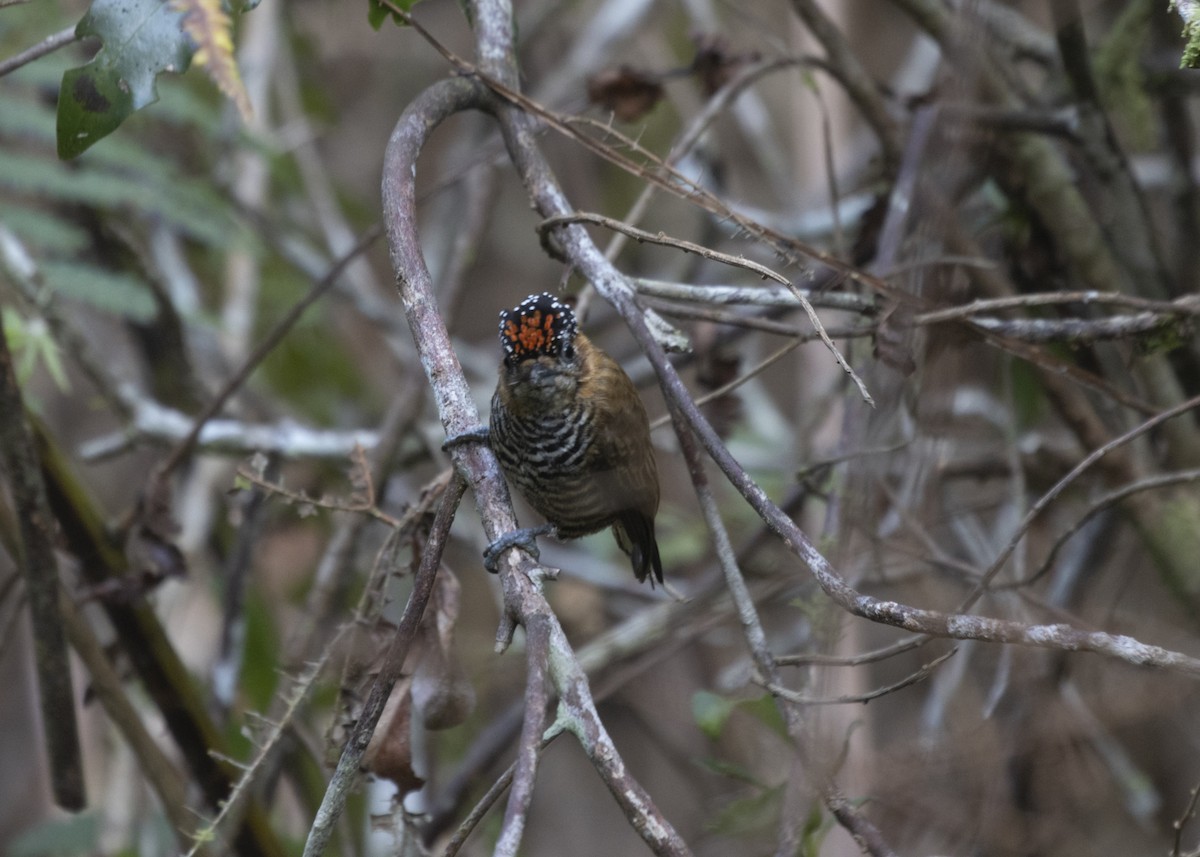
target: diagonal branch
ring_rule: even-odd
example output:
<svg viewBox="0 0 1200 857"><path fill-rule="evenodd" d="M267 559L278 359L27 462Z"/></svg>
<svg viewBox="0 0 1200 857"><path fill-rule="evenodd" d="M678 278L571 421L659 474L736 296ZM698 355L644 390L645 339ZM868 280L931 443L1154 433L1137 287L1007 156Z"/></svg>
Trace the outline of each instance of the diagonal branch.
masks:
<svg viewBox="0 0 1200 857"><path fill-rule="evenodd" d="M396 682L399 678L433 588L453 519L465 488L465 482L455 477L446 488L434 519L406 607L386 652L382 666L372 685L361 714L339 760L336 771L329 784L305 844L304 857L317 857L322 854L359 773L360 766L380 717Z"/></svg>

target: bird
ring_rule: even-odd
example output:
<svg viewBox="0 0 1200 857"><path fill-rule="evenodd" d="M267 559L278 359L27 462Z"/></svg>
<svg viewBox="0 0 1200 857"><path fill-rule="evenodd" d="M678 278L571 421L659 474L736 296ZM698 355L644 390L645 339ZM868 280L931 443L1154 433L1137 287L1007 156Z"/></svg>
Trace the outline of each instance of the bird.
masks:
<svg viewBox="0 0 1200 857"><path fill-rule="evenodd" d="M533 536L549 532L561 539L573 539L611 527L620 548L629 556L636 580L663 583L662 563L654 529L660 490L647 413L635 386L621 366L580 331L572 308L547 292L528 296L514 308L500 312L499 334L504 353L486 435L506 478L547 521L549 526L511 532L489 547L492 557L513 544L531 545Z"/></svg>

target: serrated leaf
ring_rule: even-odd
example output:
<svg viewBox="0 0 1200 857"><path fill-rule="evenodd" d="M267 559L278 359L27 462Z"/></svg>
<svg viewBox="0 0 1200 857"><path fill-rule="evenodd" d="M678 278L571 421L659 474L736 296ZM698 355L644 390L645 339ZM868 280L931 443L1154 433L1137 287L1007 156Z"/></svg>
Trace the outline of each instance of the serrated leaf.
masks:
<svg viewBox="0 0 1200 857"><path fill-rule="evenodd" d="M75 29L79 37L98 37L104 44L92 62L64 73L59 96L57 120L57 145L59 157L65 160L75 157L112 132L131 114L157 100L156 77L164 71L183 72L187 68L193 53L192 43L182 28L182 15L165 0L96 0Z"/></svg>
<svg viewBox="0 0 1200 857"><path fill-rule="evenodd" d="M243 120L248 122L253 115L248 95L244 87L233 52L232 27L230 17L222 8L220 0L171 0L172 7L183 14L183 28L195 46L194 62L205 69L220 91L235 103Z"/></svg>

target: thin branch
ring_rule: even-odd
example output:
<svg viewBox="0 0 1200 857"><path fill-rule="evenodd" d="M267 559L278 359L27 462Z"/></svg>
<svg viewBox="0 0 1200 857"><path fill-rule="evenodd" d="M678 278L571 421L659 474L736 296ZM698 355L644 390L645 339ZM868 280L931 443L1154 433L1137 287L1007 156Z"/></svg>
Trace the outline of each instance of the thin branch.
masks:
<svg viewBox="0 0 1200 857"><path fill-rule="evenodd" d="M806 665L855 667L888 659L918 647L929 639L925 637L913 637L870 651L848 656L837 656L818 653L800 653L776 657L776 663L781 666L797 666Z"/></svg>
<svg viewBox="0 0 1200 857"><path fill-rule="evenodd" d="M706 450L734 486L793 553L803 561L827 595L848 612L878 622L936 636L1012 643L1072 651L1091 651L1136 665L1152 665L1200 676L1200 659L1140 642L1127 636L1085 631L1066 625L1029 625L1019 622L921 609L864 595L848 585L793 521L780 511L734 458L710 424L697 409L681 379L648 328L640 309L633 302L629 284L603 257L578 223L558 228L557 244L575 265L615 307L655 369L665 396L681 408L690 429L696 433ZM571 209L543 163L532 161L533 155L516 147L510 134L510 145L527 187L544 217L571 215Z"/></svg>
<svg viewBox="0 0 1200 857"><path fill-rule="evenodd" d="M792 703L807 706L812 705L817 706L862 703L866 703L922 681L929 677L938 666L947 660L957 652L955 648L923 665L916 671L896 682L861 694L847 695L839 697L815 697L802 694L764 679L760 676L755 676L752 680L772 693Z"/></svg>
<svg viewBox="0 0 1200 857"><path fill-rule="evenodd" d="M1173 318L1155 313L1143 313L1130 316L1117 316L1092 320L1070 319L1015 319L973 318L971 323L978 328L1014 340L1036 343L1062 343L1070 345L1082 345L1098 342L1133 339L1142 335L1158 332L1177 324Z"/></svg>
<svg viewBox="0 0 1200 857"><path fill-rule="evenodd" d="M772 334L791 337L806 342L821 338L818 333L804 331L794 325L776 321L759 315L744 315L717 309L707 309L701 306L687 307L652 299L646 302L647 308L655 310L665 317L707 321L716 324L761 331ZM839 339L872 336L876 333L876 326L871 324L841 328L826 328L826 332L830 337Z"/></svg>
<svg viewBox="0 0 1200 857"><path fill-rule="evenodd" d="M899 128L888 112L878 86L870 76L845 37L815 0L792 0L792 7L825 49L832 74L845 88L847 93L874 132L880 143L884 173L890 178L898 168L902 151Z"/></svg>
<svg viewBox="0 0 1200 857"><path fill-rule="evenodd" d="M40 42L21 52L7 59L0 62L0 78L31 62L36 60L78 40L76 33L76 27L72 26L64 29L45 38Z"/></svg>
<svg viewBox="0 0 1200 857"><path fill-rule="evenodd" d="M799 58L752 64L741 71L706 102L702 110L692 119L673 144L665 159L667 166L674 167L700 140L704 132L726 108L730 106L739 94L759 79L774 71L801 65L821 64L809 58ZM645 183L637 198L621 221L632 226L636 225L645 214L658 188L655 184ZM605 257L614 262L630 236L618 231L611 239L605 249Z"/></svg>
<svg viewBox="0 0 1200 857"><path fill-rule="evenodd" d="M290 503L312 506L333 511L359 513L380 521L395 529L400 528L400 520L378 508L372 483L362 447L355 445L352 457L356 475L366 483L363 496L353 496L348 500L326 496L319 498L312 497L303 492L297 492L269 479L251 466L243 465L238 467L237 474L268 494L278 495Z"/></svg>
<svg viewBox="0 0 1200 857"><path fill-rule="evenodd" d="M517 857L529 808L532 801L538 763L543 744L546 710L550 699L548 681L549 664L554 655L550 650L550 644L553 621L544 615L525 617L527 677L524 698L524 720L517 748L517 758L513 768L512 786L501 829L494 852L497 857Z"/></svg>
<svg viewBox="0 0 1200 857"><path fill-rule="evenodd" d="M336 430L315 428L287 419L274 423L251 423L233 419L210 419L204 422L199 433L192 442L195 450L243 457L259 452L291 458L314 459L342 459L350 455L356 446L373 448L378 441L378 433L369 429ZM120 453L139 441L161 443L182 442L193 435L195 418L145 396L126 382L119 389L119 395L129 410L129 422L121 432L92 439L80 445L79 454L84 461L96 462Z"/></svg>
<svg viewBox="0 0 1200 857"><path fill-rule="evenodd" d="M1082 475L1105 456L1168 420L1200 406L1200 395L1158 414L1120 436L1111 440L1092 452L1037 500L1022 519L1012 535L959 609L964 611L970 608L986 591L990 583L1004 566L1032 524L1042 511Z"/></svg>
<svg viewBox="0 0 1200 857"><path fill-rule="evenodd" d="M422 255L416 227L414 173L417 156L432 129L457 111L489 106L486 91L470 80L458 78L435 84L413 100L396 125L385 156L383 192L385 222L393 264L398 274L401 299L447 435L457 435L479 424L478 415L448 334L433 297L431 279ZM579 699L588 734L603 734L582 673L560 627L540 590L545 571L520 550L508 550L501 556L499 572L504 596L504 612L497 633L497 649L503 651L510 643L516 626L543 615L549 624L553 661L550 668L560 672L555 684L560 686L562 669L583 679L570 682L572 692ZM483 444L458 444L450 451L457 470L469 483L489 540L516 527L506 486L492 450ZM685 844L652 804L643 801L630 779L619 798L631 821L650 842L665 842L669 850L659 853L688 854ZM603 752L604 759L593 758L593 764L610 766L623 764L610 741L586 745L591 753ZM495 14L495 10L482 10L476 20L482 28L482 19Z"/></svg>
<svg viewBox="0 0 1200 857"><path fill-rule="evenodd" d="M641 278L630 278L631 283L641 295L668 300L698 303L708 305L727 305L731 304L795 309L803 306L792 288L763 285L750 286L677 283ZM851 293L822 290L799 289L800 293L812 306L860 313L869 316L875 315L877 308L874 298Z"/></svg>
<svg viewBox="0 0 1200 857"><path fill-rule="evenodd" d="M359 768L376 726L394 685L399 678L431 593L457 507L467 485L461 478L454 478L444 492L432 525L408 601L352 733L345 746L309 833L303 853L305 857L318 857L322 854L338 818L359 775Z"/></svg>
<svg viewBox="0 0 1200 857"><path fill-rule="evenodd" d="M786 259L797 253L817 261L856 283L884 292L894 291L886 282L839 259L832 254L771 230L741 215L721 200L632 139L616 130L610 125L585 118L557 113L515 89L516 75L504 70L491 73L489 64L473 65L452 52L407 12L388 0L379 0L383 5L417 32L463 75L477 79L499 98L531 117L540 120L552 129L574 140L603 159L677 197L697 205L721 219L730 221L747 234L757 237ZM615 147L583 133L579 127L590 127L606 137L615 140L621 148L637 153L653 166L648 168L628 158ZM563 210L553 216L567 215L569 211Z"/></svg>
<svg viewBox="0 0 1200 857"><path fill-rule="evenodd" d="M1200 785L1191 788L1189 801L1181 816L1171 824L1175 832L1173 846L1170 853L1172 857L1191 857L1197 851L1183 852L1182 847L1182 839L1184 830L1189 822L1196 818L1198 802L1200 804Z"/></svg>
<svg viewBox="0 0 1200 857"><path fill-rule="evenodd" d="M596 709L585 674L574 656L562 628L555 620L549 623L550 670L560 699L554 728L565 729L575 735L595 769L631 825L654 854L666 857L691 857L690 849L655 804L650 796L629 772Z"/></svg>
<svg viewBox="0 0 1200 857"><path fill-rule="evenodd" d="M574 223L586 222L595 223L629 235L640 242L650 242L679 249L686 253L695 253L704 258L752 271L765 279L772 279L788 288L802 306L814 328L841 368L854 381L864 401L873 406L874 402L864 383L849 365L829 336L814 309L800 289L784 276L763 265L743 257L726 254L686 240L672 238L661 232L651 233L628 225L602 215L586 212L578 212L573 214L548 216L538 227L539 234L544 238L555 228Z"/></svg>
<svg viewBox="0 0 1200 857"><path fill-rule="evenodd" d="M341 274L351 262L368 249L383 232L376 224L368 229L349 250L340 257L302 299L298 301L258 344L239 369L226 382L222 389L196 417L189 433L179 442L158 467L156 473L158 478L164 478L174 470L193 449L206 423L215 416L232 396L292 329L307 309L322 297L338 280Z"/></svg>
<svg viewBox="0 0 1200 857"><path fill-rule="evenodd" d="M1013 584L1013 586L1025 586L1037 580L1050 569L1063 546L1096 515L1135 494L1172 485L1200 480L1200 469L1192 469L1143 479L1126 485L1104 495L1092 503L1083 515L1057 537L1039 568L1023 580Z"/></svg>
<svg viewBox="0 0 1200 857"><path fill-rule="evenodd" d="M1174 315L1200 316L1200 297L1192 295L1182 297L1172 301L1153 300L1121 294L1090 291L1069 291L1047 292L999 298L977 300L962 305L919 314L912 319L915 324L924 325L959 319L966 319L980 314L1011 309L1025 309L1037 306L1069 304L1121 306L1151 312Z"/></svg>

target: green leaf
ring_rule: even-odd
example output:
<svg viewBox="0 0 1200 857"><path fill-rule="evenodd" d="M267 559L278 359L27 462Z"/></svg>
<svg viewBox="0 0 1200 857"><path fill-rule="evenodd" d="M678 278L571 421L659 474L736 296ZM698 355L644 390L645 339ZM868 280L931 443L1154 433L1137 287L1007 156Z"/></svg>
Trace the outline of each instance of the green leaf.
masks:
<svg viewBox="0 0 1200 857"><path fill-rule="evenodd" d="M697 724L709 739L715 740L719 738L729 718L736 709L742 709L787 740L786 726L773 699L767 694L751 698L731 699L706 691L699 691L692 697L692 713Z"/></svg>
<svg viewBox="0 0 1200 857"><path fill-rule="evenodd" d="M834 825L833 817L822 812L819 803L814 802L803 829L800 853L804 857L819 857L825 838Z"/></svg>
<svg viewBox="0 0 1200 857"><path fill-rule="evenodd" d="M0 308L5 338L16 357L16 372L19 383L25 384L31 379L39 363L45 366L56 386L63 392L69 391L70 387L64 368L60 349L44 319L38 318L27 320L9 307Z"/></svg>
<svg viewBox="0 0 1200 857"><path fill-rule="evenodd" d="M57 120L57 145L59 157L65 160L75 157L112 132L131 114L157 100L156 77L164 71L183 72L190 63L194 48L182 28L182 14L164 0L96 0L75 30L79 37L97 36L104 45L92 62L64 73L59 96Z"/></svg>
<svg viewBox="0 0 1200 857"><path fill-rule="evenodd" d="M769 694L764 694L757 698L739 701L739 706L777 734L787 742L789 739L786 723L773 697Z"/></svg>
<svg viewBox="0 0 1200 857"><path fill-rule="evenodd" d="M748 796L734 799L709 819L705 826L709 832L725 836L744 837L774 830L777 825L782 804L783 785L768 789L755 791Z"/></svg>
<svg viewBox="0 0 1200 857"><path fill-rule="evenodd" d="M62 818L55 818L37 825L26 832L11 843L6 853L11 857L69 857L73 855L85 855L91 853L96 846L100 828L99 818L93 812Z"/></svg>
<svg viewBox="0 0 1200 857"><path fill-rule="evenodd" d="M386 5L378 0L368 0L368 22L372 28L378 31L390 15L398 26L407 26L407 22L390 7L394 6L408 13L421 0L393 0L390 4Z"/></svg>
<svg viewBox="0 0 1200 857"><path fill-rule="evenodd" d="M737 701L728 699L707 691L702 690L694 694L692 700L692 714L698 726L710 740L717 740L720 736L729 717L738 705Z"/></svg>
<svg viewBox="0 0 1200 857"><path fill-rule="evenodd" d="M138 321L145 322L153 319L157 312L156 304L148 286L132 275L107 271L91 265L58 261L43 261L40 267L46 283L63 295L90 303L100 309Z"/></svg>
<svg viewBox="0 0 1200 857"><path fill-rule="evenodd" d="M7 227L32 249L66 255L78 253L89 247L89 236L83 228L63 219L59 214L13 205L0 219L0 228Z"/></svg>
<svg viewBox="0 0 1200 857"><path fill-rule="evenodd" d="M243 246L254 246L252 232L237 232L228 203L202 182L181 177L170 163L136 146L105 146L104 158L77 170L68 171L56 162L22 154L8 154L0 160L0 188L35 198L49 198L85 204L111 210L124 206L161 218L164 222L177 226L191 236L211 246L222 246L233 240L240 240Z"/></svg>
<svg viewBox="0 0 1200 857"><path fill-rule="evenodd" d="M703 758L696 760L697 764L718 775L750 785L760 789L764 789L768 786L760 780L752 771L743 765L712 758Z"/></svg>

